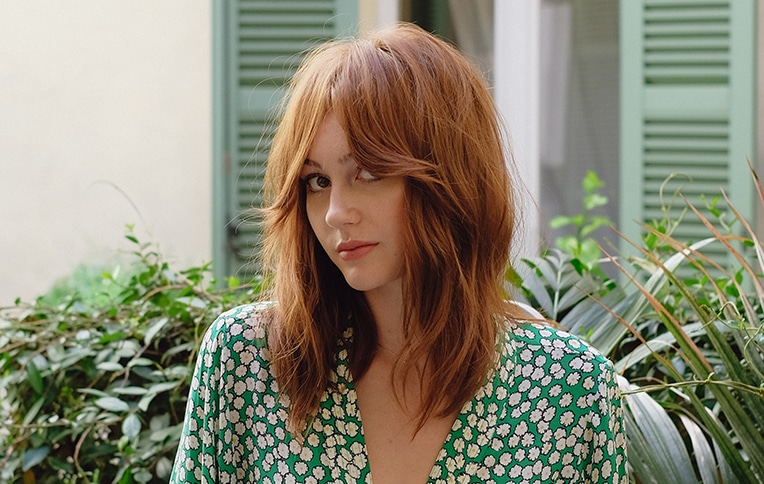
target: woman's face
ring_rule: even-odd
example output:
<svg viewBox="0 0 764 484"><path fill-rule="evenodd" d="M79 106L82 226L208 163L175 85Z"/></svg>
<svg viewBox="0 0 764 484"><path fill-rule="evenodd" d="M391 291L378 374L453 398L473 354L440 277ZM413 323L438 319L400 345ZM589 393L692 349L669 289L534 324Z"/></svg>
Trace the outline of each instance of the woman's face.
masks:
<svg viewBox="0 0 764 484"><path fill-rule="evenodd" d="M306 210L311 227L323 248L342 273L350 287L368 294L377 291L400 290L400 279L403 271L404 181L402 177L377 177L359 167L351 155L345 132L335 117L330 113L324 120L310 149L300 175L306 191Z"/></svg>

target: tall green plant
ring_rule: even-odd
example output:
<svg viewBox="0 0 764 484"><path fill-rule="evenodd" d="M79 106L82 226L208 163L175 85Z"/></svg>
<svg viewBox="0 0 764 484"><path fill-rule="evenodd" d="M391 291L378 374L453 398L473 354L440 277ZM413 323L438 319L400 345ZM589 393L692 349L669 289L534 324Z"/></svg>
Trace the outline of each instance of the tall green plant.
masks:
<svg viewBox="0 0 764 484"><path fill-rule="evenodd" d="M628 296L616 282L609 277L600 265L604 258L602 250L592 236L597 230L612 226L612 222L608 217L596 214L596 209L607 204L608 200L600 191L606 184L592 171L588 171L582 180L582 212L572 215L557 215L550 220L550 227L554 229L568 227L574 229L572 234L560 236L554 241L557 248L546 251L541 257L523 260L515 267L508 270L506 277L508 283L518 287L520 291L509 291L573 333L583 337L606 354L610 353L628 332L626 326L619 324L613 313L629 303L633 296Z"/></svg>
<svg viewBox="0 0 764 484"><path fill-rule="evenodd" d="M647 226L650 235L659 239L664 247L671 247L696 276L681 277L658 256L642 248L642 256L663 276L664 288L652 292L632 276L631 281L642 297L632 306L629 324L633 328L641 315L648 314L666 330L661 343L654 340L644 342L635 352L640 351L639 355L626 355L617 365L624 370L639 368L631 377L632 381L639 381L655 392L654 397L676 417L688 414L699 424L710 440L696 440L699 445L713 444L714 452L706 459L716 463L713 469L730 468L740 482L757 482L764 477L764 383L762 307L764 291L761 279L761 259L752 262L735 244L741 237L720 232L701 210L686 201L689 208L707 227L711 237L699 243L690 245ZM705 255L703 249L710 243L722 244L737 263L728 268ZM746 221L739 218L748 231L745 244L754 247L757 254L761 255L761 243ZM720 482L721 473L707 473L702 482ZM658 371L645 371L645 364L650 358L659 363ZM700 454L699 446L690 440L690 445L696 455Z"/></svg>
<svg viewBox="0 0 764 484"><path fill-rule="evenodd" d="M629 461L634 482L691 482L695 483L764 482L764 249L755 231L723 194L709 198L704 207L698 207L678 195L689 213L699 218L708 230L708 237L693 243L675 238L675 229L684 220L667 218L644 225L645 237L632 243L641 256L628 259L605 253L610 261L624 273L625 283L599 278L598 273L577 262L571 252L550 252L539 260L528 260L519 269L522 292L528 301L606 353L623 376ZM729 257L722 262L709 255L713 246L722 246ZM751 170L763 204L764 194L757 175ZM735 227L745 230L741 235L730 232Z"/></svg>
<svg viewBox="0 0 764 484"><path fill-rule="evenodd" d="M3 310L0 327L0 482L75 483L102 483L167 482L179 436L192 371L200 339L211 320L223 310L253 297L260 288L253 286L213 290L207 286L210 273L208 265L177 271L169 266L151 244L142 243L130 232L127 236L135 248L127 268L105 272L58 288L53 295Z"/></svg>

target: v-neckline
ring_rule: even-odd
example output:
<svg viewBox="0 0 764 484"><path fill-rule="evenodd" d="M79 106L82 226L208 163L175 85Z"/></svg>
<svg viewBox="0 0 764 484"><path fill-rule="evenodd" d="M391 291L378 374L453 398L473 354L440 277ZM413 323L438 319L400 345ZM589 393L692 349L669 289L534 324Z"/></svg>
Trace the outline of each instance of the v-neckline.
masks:
<svg viewBox="0 0 764 484"><path fill-rule="evenodd" d="M444 440L441 444L435 459L428 473L426 484L433 483L432 478L433 470L440 467L441 463L448 455L448 450L445 446L453 440L455 433L466 424L469 412L466 407L475 407L469 405L474 398L465 404L456 416ZM348 370L347 389L345 398L348 402L352 402L359 424L359 441L362 446L363 457L369 462L369 455L366 441L365 428L363 424L363 418L360 407L358 403L358 397L352 375ZM373 476L369 464L368 474Z"/></svg>
<svg viewBox="0 0 764 484"><path fill-rule="evenodd" d="M509 357L506 346L508 342L503 341L499 365L489 376L473 397L464 404L455 418L446 437L442 443L428 475L426 484L433 483L433 472L446 466L446 462L452 449L451 443L457 438L464 433L464 429L486 417L488 410L488 402L495 402L502 407L506 406L506 401L497 400L494 392L496 384L501 380L500 373L502 365L506 363L505 358ZM337 393L340 397L338 401L330 395L329 402L329 411L341 405L343 415L354 414L358 428L354 436L346 434L347 422L336 429L348 439L348 447L357 442L361 447L361 454L366 463L366 476L371 476L371 471L365 433L354 380L349 368L347 356L348 343L352 338L352 328L348 328L340 343L334 372L336 376L336 390L330 393Z"/></svg>

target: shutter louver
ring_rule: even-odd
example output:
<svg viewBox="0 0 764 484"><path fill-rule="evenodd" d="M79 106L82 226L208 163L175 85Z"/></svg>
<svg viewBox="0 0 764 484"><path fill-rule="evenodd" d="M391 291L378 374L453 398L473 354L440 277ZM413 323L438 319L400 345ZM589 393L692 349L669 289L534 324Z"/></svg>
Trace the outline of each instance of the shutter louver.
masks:
<svg viewBox="0 0 764 484"><path fill-rule="evenodd" d="M229 4L224 16L228 59L225 75L227 131L224 141L230 162L226 170L225 196L227 201L222 219L227 228L225 246L225 264L216 271L216 275L234 275L245 280L251 278L259 268L252 262L261 238L259 224L252 207L259 207L262 201L263 178L271 140L278 118L278 111L287 81L295 72L306 51L316 44L340 35L351 33L357 22L357 6L349 0L238 0Z"/></svg>
<svg viewBox="0 0 764 484"><path fill-rule="evenodd" d="M752 213L752 184L745 159L754 157L755 55L754 4L747 0L643 0L621 0L621 229L628 238L637 241L641 234L637 223L663 219L663 205L671 205L670 215L675 221L687 207L681 199L671 199L678 189L698 208L704 207L701 195L710 200L725 191L739 210L750 220ZM688 212L674 234L675 238L690 243L709 236L709 232L695 216ZM719 245L704 251L714 259L723 263L727 251ZM723 210L727 207L722 202L716 206Z"/></svg>

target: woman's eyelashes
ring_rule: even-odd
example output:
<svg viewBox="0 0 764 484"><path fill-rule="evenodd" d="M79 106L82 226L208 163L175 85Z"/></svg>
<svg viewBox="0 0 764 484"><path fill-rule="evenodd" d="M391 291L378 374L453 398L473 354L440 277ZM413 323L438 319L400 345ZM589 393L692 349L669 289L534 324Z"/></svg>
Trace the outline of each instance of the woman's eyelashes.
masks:
<svg viewBox="0 0 764 484"><path fill-rule="evenodd" d="M302 180L306 187L309 193L317 193L331 186L331 180L326 176L318 172L314 172L306 175ZM359 181L363 183L372 183L380 180L383 178L373 174L367 170L357 167L352 181Z"/></svg>
<svg viewBox="0 0 764 484"><path fill-rule="evenodd" d="M330 180L326 177L318 173L311 173L303 178L303 182L307 188L308 192L313 193L321 191L326 188L328 188L331 184Z"/></svg>

